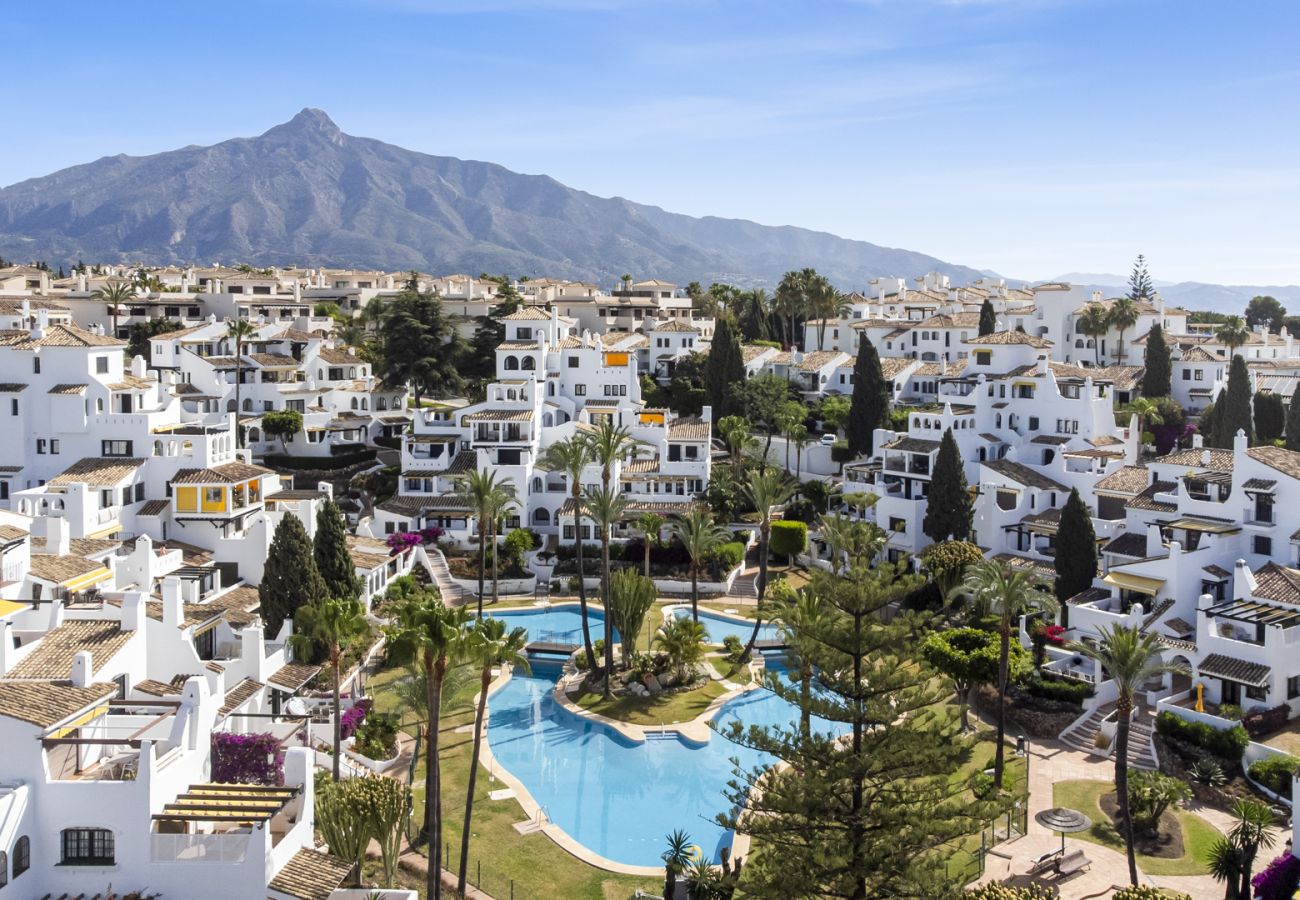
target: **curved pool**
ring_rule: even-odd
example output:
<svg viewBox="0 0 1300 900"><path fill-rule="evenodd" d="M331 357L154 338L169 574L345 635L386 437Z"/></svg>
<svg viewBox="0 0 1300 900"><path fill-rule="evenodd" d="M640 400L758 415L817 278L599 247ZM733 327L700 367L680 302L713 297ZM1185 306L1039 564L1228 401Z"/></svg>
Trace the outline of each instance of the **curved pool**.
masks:
<svg viewBox="0 0 1300 900"><path fill-rule="evenodd" d="M635 744L611 729L569 713L555 702L552 691L561 671L556 663L539 663L530 676L518 671L491 698L487 738L496 764L521 782L554 824L591 851L618 863L641 866L659 866L665 835L676 829L686 830L715 863L722 847L730 845L731 833L714 822L713 817L729 808L723 791L732 774L734 757L746 768L772 762L772 757L737 745L714 733L704 746L687 745L673 733L648 735L645 744ZM787 725L797 720L797 709L766 690L753 690L726 703L716 717L720 726L737 719L748 725ZM539 618L533 610L493 612L513 625L542 627L558 620ZM830 730L831 723L816 719L818 730ZM573 606L571 614L581 628L578 612Z"/></svg>
<svg viewBox="0 0 1300 900"><path fill-rule="evenodd" d="M753 630L753 620L729 616L702 609L699 612L699 619L706 629L708 642L715 644L722 644L727 636L735 635L742 643L747 642ZM779 638L778 627L765 619L759 629L758 640L775 640ZM691 616L691 608L687 605L674 608L673 612L676 617L682 618Z"/></svg>

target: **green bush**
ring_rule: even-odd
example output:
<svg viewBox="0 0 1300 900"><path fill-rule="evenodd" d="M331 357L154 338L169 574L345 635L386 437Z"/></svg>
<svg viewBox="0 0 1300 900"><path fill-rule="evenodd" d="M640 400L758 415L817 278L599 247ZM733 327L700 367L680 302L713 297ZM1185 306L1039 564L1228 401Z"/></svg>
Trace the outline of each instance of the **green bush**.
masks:
<svg viewBox="0 0 1300 900"><path fill-rule="evenodd" d="M1165 889L1145 885L1125 887L1112 895L1112 900L1192 900L1187 894L1171 892Z"/></svg>
<svg viewBox="0 0 1300 900"><path fill-rule="evenodd" d="M1199 747L1223 759L1235 762L1239 760L1250 740L1249 735L1242 726L1221 730L1205 723L1188 721L1171 712L1162 712L1156 718L1156 729L1159 734Z"/></svg>
<svg viewBox="0 0 1300 900"><path fill-rule="evenodd" d="M731 542L719 546L714 552L714 558L718 566L724 574L742 563L745 553L745 544L737 542Z"/></svg>
<svg viewBox="0 0 1300 900"><path fill-rule="evenodd" d="M384 760L392 757L396 750L397 742L397 718L390 714L376 713L371 711L362 722L355 733L354 751L373 760Z"/></svg>
<svg viewBox="0 0 1300 900"><path fill-rule="evenodd" d="M1255 781L1277 794L1287 798L1291 797L1292 777L1300 766L1300 759L1289 755L1280 755L1267 758L1253 763L1249 769L1249 776Z"/></svg>
<svg viewBox="0 0 1300 900"><path fill-rule="evenodd" d="M1023 690L1030 695L1046 699L1082 705L1086 699L1094 694L1093 686L1085 682L1063 679L1046 676L1029 677L1022 686Z"/></svg>
<svg viewBox="0 0 1300 900"><path fill-rule="evenodd" d="M806 549L808 528L807 523L799 521L781 521L772 522L769 548L771 552L790 559L801 553Z"/></svg>
<svg viewBox="0 0 1300 900"><path fill-rule="evenodd" d="M974 796L978 799L987 799L991 797L995 794L994 781L993 776L980 772L974 775L971 780L971 786Z"/></svg>
<svg viewBox="0 0 1300 900"><path fill-rule="evenodd" d="M962 893L963 900L1049 900L1055 896L1049 889L1037 885L1017 886L995 883L988 883Z"/></svg>
<svg viewBox="0 0 1300 900"><path fill-rule="evenodd" d="M732 662L739 661L744 649L744 644L736 634L729 634L724 637L723 644L727 659Z"/></svg>

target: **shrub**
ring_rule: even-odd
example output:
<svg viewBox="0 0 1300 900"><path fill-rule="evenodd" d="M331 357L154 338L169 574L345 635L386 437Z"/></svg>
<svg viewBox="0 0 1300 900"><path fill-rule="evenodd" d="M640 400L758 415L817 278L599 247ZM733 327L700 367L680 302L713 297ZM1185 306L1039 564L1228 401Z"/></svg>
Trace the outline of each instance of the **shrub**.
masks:
<svg viewBox="0 0 1300 900"><path fill-rule="evenodd" d="M365 718L355 733L354 751L373 760L382 760L391 758L396 751L397 741L397 718L389 714L376 713Z"/></svg>
<svg viewBox="0 0 1300 900"><path fill-rule="evenodd" d="M1045 699L1082 705L1086 699L1094 694L1093 686L1085 682L1056 678L1045 675L1040 675L1026 680L1022 687L1027 694Z"/></svg>
<svg viewBox="0 0 1300 900"><path fill-rule="evenodd" d="M1220 718L1239 721L1245 718L1244 710L1239 705L1235 704L1226 703L1220 705L1218 709L1218 714Z"/></svg>
<svg viewBox="0 0 1300 900"><path fill-rule="evenodd" d="M1217 761L1207 758L1195 760L1188 772L1193 780L1203 785L1215 787L1222 786L1227 780L1222 767Z"/></svg>
<svg viewBox="0 0 1300 900"><path fill-rule="evenodd" d="M271 733L239 734L219 732L211 734L211 777L214 782L278 785L283 784L283 770L284 756L277 737Z"/></svg>
<svg viewBox="0 0 1300 900"><path fill-rule="evenodd" d="M975 900L1051 900L1055 895L1046 888L1037 885L1017 886L995 883L989 883L967 891L961 896Z"/></svg>
<svg viewBox="0 0 1300 900"><path fill-rule="evenodd" d="M727 634L723 640L723 645L727 659L733 663L739 661L743 652L744 644L736 634Z"/></svg>
<svg viewBox="0 0 1300 900"><path fill-rule="evenodd" d="M982 800L990 798L995 794L994 781L993 776L980 772L972 776L971 787L975 798Z"/></svg>
<svg viewBox="0 0 1300 900"><path fill-rule="evenodd" d="M1249 768L1249 776L1262 786L1283 797L1290 798L1293 775L1300 766L1300 759L1286 754L1277 756L1272 756L1254 763Z"/></svg>
<svg viewBox="0 0 1300 900"><path fill-rule="evenodd" d="M723 574L728 572L741 564L745 554L745 545L738 542L732 542L718 546L713 552L714 561Z"/></svg>
<svg viewBox="0 0 1300 900"><path fill-rule="evenodd" d="M521 529L512 530L503 541L502 550L503 556L517 565L522 565L524 555L533 548L535 542L533 533L527 529Z"/></svg>
<svg viewBox="0 0 1300 900"><path fill-rule="evenodd" d="M792 560L796 556L804 551L807 545L807 536L808 530L807 523L799 521L781 521L772 522L769 546L771 552L785 557Z"/></svg>
<svg viewBox="0 0 1300 900"><path fill-rule="evenodd" d="M1192 797L1191 788L1184 781L1153 771L1132 771L1129 776L1128 789L1133 827L1140 832L1157 833L1159 826L1159 821L1168 808L1180 806Z"/></svg>
<svg viewBox="0 0 1300 900"><path fill-rule="evenodd" d="M1289 708L1286 704L1264 710L1250 713L1242 719L1243 726L1252 737L1256 738L1271 733L1280 729L1287 723L1289 716Z"/></svg>
<svg viewBox="0 0 1300 900"><path fill-rule="evenodd" d="M1125 887L1112 895L1112 900L1192 900L1186 894L1170 892L1166 890L1146 885Z"/></svg>
<svg viewBox="0 0 1300 900"><path fill-rule="evenodd" d="M370 704L364 701L345 710L340 717L340 739L346 739L353 736L365 718Z"/></svg>
<svg viewBox="0 0 1300 900"><path fill-rule="evenodd" d="M284 454L264 454L263 461L267 467L281 469L316 470L338 470L365 463L373 462L377 451L372 449L327 457L292 456Z"/></svg>
<svg viewBox="0 0 1300 900"><path fill-rule="evenodd" d="M1286 852L1272 860L1269 865L1252 879L1251 883L1255 891L1254 896L1257 900L1291 900L1300 884L1300 861L1291 852Z"/></svg>
<svg viewBox="0 0 1300 900"><path fill-rule="evenodd" d="M1199 747L1222 759L1233 761L1239 760L1250 740L1249 734L1240 725L1229 729L1218 729L1206 723L1189 721L1171 712L1166 711L1159 714L1156 719L1156 729L1161 735Z"/></svg>

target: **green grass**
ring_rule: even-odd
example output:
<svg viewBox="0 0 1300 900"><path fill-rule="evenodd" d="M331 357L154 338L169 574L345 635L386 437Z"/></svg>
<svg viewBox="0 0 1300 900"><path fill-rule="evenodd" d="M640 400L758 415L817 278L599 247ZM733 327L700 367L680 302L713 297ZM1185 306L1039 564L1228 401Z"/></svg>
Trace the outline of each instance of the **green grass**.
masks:
<svg viewBox="0 0 1300 900"><path fill-rule="evenodd" d="M636 725L651 726L689 721L702 713L710 702L727 691L720 682L706 681L703 685L692 690L659 695L652 697L622 696L606 701L597 693L585 693L577 697L577 703L585 709L610 718Z"/></svg>
<svg viewBox="0 0 1300 900"><path fill-rule="evenodd" d="M1178 859L1156 858L1138 854L1137 861L1142 871L1149 875L1200 875L1209 872L1206 863L1211 845L1221 835L1213 826L1199 816L1183 810L1175 812L1183 830L1184 856ZM1090 830L1072 836L1115 849L1123 854L1125 844L1098 803L1102 795L1114 790L1110 781L1077 780L1054 783L1052 804L1078 810L1089 816L1095 823Z"/></svg>

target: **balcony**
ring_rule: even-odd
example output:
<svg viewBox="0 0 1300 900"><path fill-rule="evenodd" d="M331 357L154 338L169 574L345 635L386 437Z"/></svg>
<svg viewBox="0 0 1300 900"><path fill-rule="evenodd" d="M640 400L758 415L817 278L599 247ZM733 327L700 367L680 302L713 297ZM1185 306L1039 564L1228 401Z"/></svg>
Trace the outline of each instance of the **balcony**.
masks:
<svg viewBox="0 0 1300 900"><path fill-rule="evenodd" d="M197 862L242 863L248 852L251 834L246 833L194 834L163 834L155 833L150 835L151 839L150 858L152 862Z"/></svg>

